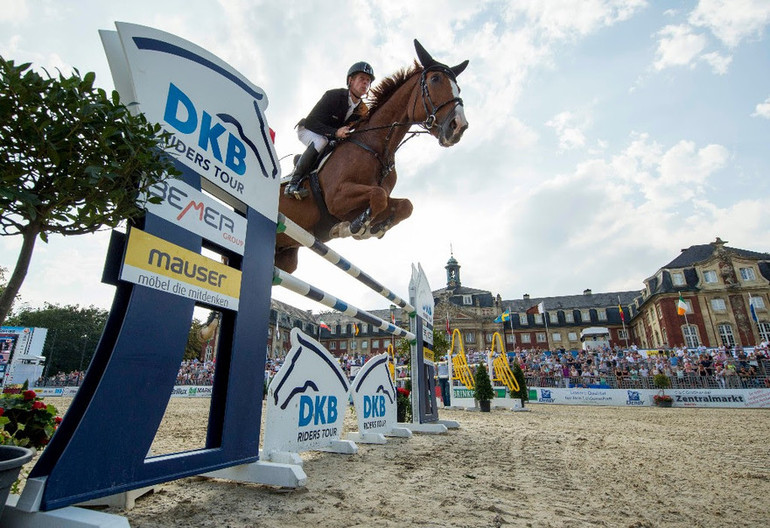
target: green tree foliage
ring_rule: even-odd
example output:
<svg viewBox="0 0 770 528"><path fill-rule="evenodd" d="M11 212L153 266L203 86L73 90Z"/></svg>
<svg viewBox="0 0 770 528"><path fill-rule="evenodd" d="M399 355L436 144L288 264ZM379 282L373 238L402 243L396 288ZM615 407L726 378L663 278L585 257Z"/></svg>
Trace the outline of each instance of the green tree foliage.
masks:
<svg viewBox="0 0 770 528"><path fill-rule="evenodd" d="M477 366L475 371L474 378L475 385L474 394L474 399L480 401L488 401L495 397L493 388L485 365L482 363Z"/></svg>
<svg viewBox="0 0 770 528"><path fill-rule="evenodd" d="M201 351L203 346L203 342L200 333L204 326L202 322L197 319L193 319L192 322L188 337L188 341L185 350L183 359L185 360L200 359Z"/></svg>
<svg viewBox="0 0 770 528"><path fill-rule="evenodd" d="M444 358L445 355L449 349L450 345L450 342L444 329L440 328L434 327L433 332L433 350L437 361Z"/></svg>
<svg viewBox="0 0 770 528"><path fill-rule="evenodd" d="M519 387L519 391L515 391L510 394L511 398L519 398L521 401L523 407L526 401L529 401L529 396L524 374L518 362L519 361L514 361L512 368L512 373Z"/></svg>
<svg viewBox="0 0 770 528"><path fill-rule="evenodd" d="M139 193L171 174L176 175L172 160L162 150L168 135L158 124L149 124L142 114L134 115L120 102L116 91L110 96L102 89L94 88L95 73L90 72L81 77L77 70L69 77L37 74L28 64L17 65L0 56L0 236L20 235L23 239L19 257L6 287L0 296L0 325L5 319L26 275L37 237L46 242L49 233L68 235L90 233L106 226L111 227L140 215Z"/></svg>
<svg viewBox="0 0 770 528"><path fill-rule="evenodd" d="M47 328L48 332L43 352L47 359L46 374L52 376L61 371L66 373L87 368L100 338L108 315L108 311L92 306L84 309L76 305L61 306L57 304L47 304L41 309L23 309L17 314L8 319L8 323L14 326Z"/></svg>

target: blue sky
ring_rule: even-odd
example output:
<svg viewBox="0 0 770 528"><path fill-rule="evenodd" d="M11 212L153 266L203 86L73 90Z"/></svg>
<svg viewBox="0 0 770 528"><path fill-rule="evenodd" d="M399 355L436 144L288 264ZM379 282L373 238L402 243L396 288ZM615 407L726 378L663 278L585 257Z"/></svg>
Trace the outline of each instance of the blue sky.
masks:
<svg viewBox="0 0 770 528"><path fill-rule="evenodd" d="M418 38L434 57L451 65L470 58L469 68L458 78L470 126L460 144L445 150L433 139L419 137L403 148L396 159L399 181L393 195L412 199L414 215L378 241L332 241L331 246L398 293L407 295L411 263L421 262L433 289L443 287L450 243L460 264L463 285L499 292L505 299L575 294L589 288L596 292L641 289L643 280L690 245L709 243L719 236L734 247L770 252L769 188L770 148L770 2L764 0L649 2L638 0L447 2L376 1L194 2L73 2L0 0L0 55L44 67L97 72L97 84L110 90L112 82L97 31L114 28L114 21L135 22L168 31L203 46L233 65L269 94L267 118L277 134L276 148L280 157L301 151L292 127L328 88L342 86L348 65L363 59L372 63L379 79L413 62L412 38ZM108 307L114 290L98 283L108 236L103 233L38 243L21 299L37 306L44 301ZM307 251L301 252L298 276L361 308L382 308L388 304ZM12 268L21 240L0 237L0 266ZM324 308L288 292L276 291L276 298L307 309Z"/></svg>

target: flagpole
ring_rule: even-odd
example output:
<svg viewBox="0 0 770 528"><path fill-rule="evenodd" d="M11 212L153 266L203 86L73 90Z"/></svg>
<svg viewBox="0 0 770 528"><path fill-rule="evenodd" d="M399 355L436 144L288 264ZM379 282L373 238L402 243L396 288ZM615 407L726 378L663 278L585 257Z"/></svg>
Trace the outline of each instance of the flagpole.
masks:
<svg viewBox="0 0 770 528"><path fill-rule="evenodd" d="M544 302L542 302L543 308L543 315L545 324L546 334L546 344L549 351L550 349L549 335L548 324L548 317L547 310L545 307Z"/></svg>
<svg viewBox="0 0 770 528"><path fill-rule="evenodd" d="M754 307L751 292L748 293L749 299L749 305L751 317L754 320L757 327L757 335L760 341L762 340L761 329L759 326L759 323L755 308ZM757 341L755 338L755 345Z"/></svg>
<svg viewBox="0 0 770 528"><path fill-rule="evenodd" d="M620 315L623 327L625 339L626 346L626 350L628 350L629 346L628 345L628 334L626 330L625 324L625 320L622 309L620 298L619 294L618 296L618 304L620 312Z"/></svg>

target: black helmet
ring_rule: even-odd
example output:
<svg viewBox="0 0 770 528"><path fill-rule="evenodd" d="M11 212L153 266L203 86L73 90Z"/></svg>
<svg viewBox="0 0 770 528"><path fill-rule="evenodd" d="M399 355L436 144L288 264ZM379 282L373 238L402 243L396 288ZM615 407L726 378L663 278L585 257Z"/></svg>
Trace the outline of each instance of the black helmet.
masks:
<svg viewBox="0 0 770 528"><path fill-rule="evenodd" d="M372 83L375 79L374 73L373 69L369 63L362 61L357 62L350 67L347 74L347 78L348 78L357 73L361 72L366 74L370 76Z"/></svg>

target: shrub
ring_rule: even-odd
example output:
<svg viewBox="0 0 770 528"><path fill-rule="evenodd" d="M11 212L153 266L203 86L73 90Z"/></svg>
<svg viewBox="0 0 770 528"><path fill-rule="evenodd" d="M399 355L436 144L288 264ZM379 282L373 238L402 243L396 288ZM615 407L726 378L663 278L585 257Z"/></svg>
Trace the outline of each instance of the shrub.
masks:
<svg viewBox="0 0 770 528"><path fill-rule="evenodd" d="M490 401L495 395L486 368L483 364L477 366L474 377L475 386L474 393L474 399L478 401Z"/></svg>

